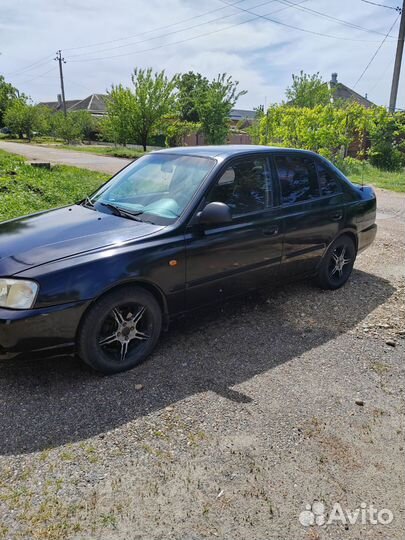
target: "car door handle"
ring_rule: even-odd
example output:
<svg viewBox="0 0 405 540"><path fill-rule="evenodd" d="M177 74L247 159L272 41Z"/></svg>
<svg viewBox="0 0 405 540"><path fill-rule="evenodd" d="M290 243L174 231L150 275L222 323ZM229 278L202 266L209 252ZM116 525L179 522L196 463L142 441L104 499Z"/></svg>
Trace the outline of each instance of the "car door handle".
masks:
<svg viewBox="0 0 405 540"><path fill-rule="evenodd" d="M279 230L278 226L274 226L274 227L267 229L263 230L263 234L266 236L274 236L278 234Z"/></svg>
<svg viewBox="0 0 405 540"><path fill-rule="evenodd" d="M338 221L342 219L343 215L343 212L341 211L337 211L339 212L336 212L331 215L331 219L334 221Z"/></svg>

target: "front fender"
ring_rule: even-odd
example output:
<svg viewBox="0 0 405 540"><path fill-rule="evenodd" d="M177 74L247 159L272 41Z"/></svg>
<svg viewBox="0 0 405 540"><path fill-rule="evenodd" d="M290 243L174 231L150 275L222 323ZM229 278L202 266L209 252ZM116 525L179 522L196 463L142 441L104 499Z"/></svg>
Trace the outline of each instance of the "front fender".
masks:
<svg viewBox="0 0 405 540"><path fill-rule="evenodd" d="M182 235L169 240L149 242L142 246L125 246L62 260L51 263L22 272L19 276L34 279L39 283L39 292L36 303L35 308L40 308L72 302L93 300L115 287L135 282L142 283L147 287L155 287L167 301L167 310L177 312L183 309L182 303L184 295L185 283L185 256L184 239Z"/></svg>

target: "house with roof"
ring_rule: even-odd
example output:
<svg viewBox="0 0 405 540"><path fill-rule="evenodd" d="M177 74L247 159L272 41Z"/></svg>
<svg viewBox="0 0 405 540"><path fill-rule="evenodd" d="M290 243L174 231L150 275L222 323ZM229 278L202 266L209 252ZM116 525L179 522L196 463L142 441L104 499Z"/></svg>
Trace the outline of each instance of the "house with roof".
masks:
<svg viewBox="0 0 405 540"><path fill-rule="evenodd" d="M367 94L363 96L344 84L338 81L338 74L335 72L331 74L331 80L322 84L327 85L332 92L332 96L331 101L334 102L340 101L351 102L356 102L363 106L367 108L375 107L376 105L368 99ZM287 102L288 105L294 105L294 100L292 100Z"/></svg>
<svg viewBox="0 0 405 540"><path fill-rule="evenodd" d="M367 108L375 107L376 105L368 99L367 94L364 96L361 95L354 90L340 82L338 82L338 74L335 72L331 74L331 80L327 83L329 88L329 89L333 91L332 101L337 101L339 100L356 102L363 106Z"/></svg>
<svg viewBox="0 0 405 540"><path fill-rule="evenodd" d="M106 100L107 96L103 94L92 94L84 99L66 100L66 108L67 112L72 112L85 110L91 113L94 116L101 117L107 114L106 105ZM63 104L61 95L59 93L56 101L46 102L42 102L41 105L45 106L56 112L63 111Z"/></svg>

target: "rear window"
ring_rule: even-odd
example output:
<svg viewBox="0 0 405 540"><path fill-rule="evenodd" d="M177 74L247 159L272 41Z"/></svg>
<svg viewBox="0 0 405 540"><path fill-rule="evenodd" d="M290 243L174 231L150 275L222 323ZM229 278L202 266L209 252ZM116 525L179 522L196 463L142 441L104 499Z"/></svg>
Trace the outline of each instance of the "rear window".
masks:
<svg viewBox="0 0 405 540"><path fill-rule="evenodd" d="M341 185L338 179L333 171L331 170L321 162L317 162L316 164L321 193L322 196L328 196L340 193L342 192Z"/></svg>
<svg viewBox="0 0 405 540"><path fill-rule="evenodd" d="M281 188L282 203L287 204L302 202L316 198L320 196L317 173L313 159L303 156L276 156L275 161Z"/></svg>

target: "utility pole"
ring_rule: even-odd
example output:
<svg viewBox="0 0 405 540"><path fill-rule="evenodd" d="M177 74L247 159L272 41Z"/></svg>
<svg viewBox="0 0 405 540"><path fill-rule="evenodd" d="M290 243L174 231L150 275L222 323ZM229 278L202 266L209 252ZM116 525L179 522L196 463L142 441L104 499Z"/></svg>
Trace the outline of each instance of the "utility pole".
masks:
<svg viewBox="0 0 405 540"><path fill-rule="evenodd" d="M65 94L64 87L64 83L63 74L62 63L66 63L65 59L62 57L61 50L57 50L56 56L55 60L57 60L59 64L60 81L61 85L62 102L64 115L66 116L67 113L66 108Z"/></svg>
<svg viewBox="0 0 405 540"><path fill-rule="evenodd" d="M402 57L404 45L405 31L405 0L403 0L403 4L401 12L401 18L397 46L395 62L392 82L390 98L389 107L390 112L395 112L398 90L400 76Z"/></svg>

